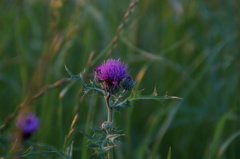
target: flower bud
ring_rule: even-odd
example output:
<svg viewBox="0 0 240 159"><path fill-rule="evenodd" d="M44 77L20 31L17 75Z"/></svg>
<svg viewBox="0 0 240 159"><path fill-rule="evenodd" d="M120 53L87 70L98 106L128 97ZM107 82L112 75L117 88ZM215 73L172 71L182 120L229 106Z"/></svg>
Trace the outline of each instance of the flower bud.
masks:
<svg viewBox="0 0 240 159"><path fill-rule="evenodd" d="M134 80L129 76L125 78L121 83L122 88L126 90L132 90L135 85Z"/></svg>
<svg viewBox="0 0 240 159"><path fill-rule="evenodd" d="M111 128L112 124L111 122L106 121L102 123L102 126L101 124L102 129L107 130Z"/></svg>

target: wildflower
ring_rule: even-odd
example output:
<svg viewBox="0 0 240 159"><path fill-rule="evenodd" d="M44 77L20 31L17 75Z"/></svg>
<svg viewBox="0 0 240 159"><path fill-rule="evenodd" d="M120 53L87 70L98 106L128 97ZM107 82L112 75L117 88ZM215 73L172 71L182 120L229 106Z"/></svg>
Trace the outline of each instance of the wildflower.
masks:
<svg viewBox="0 0 240 159"><path fill-rule="evenodd" d="M113 59L109 59L106 61L101 65L96 67L94 71L95 73L95 77L97 82L103 83L103 89L113 94L117 92L120 88L120 85L119 85L122 80L127 77L127 66L122 63L119 59L117 60Z"/></svg>
<svg viewBox="0 0 240 159"><path fill-rule="evenodd" d="M21 115L20 115L17 120L16 125L16 126L20 131L23 136L24 139L26 139L30 137L32 133L38 129L39 125L39 120L35 115L34 113L25 113Z"/></svg>

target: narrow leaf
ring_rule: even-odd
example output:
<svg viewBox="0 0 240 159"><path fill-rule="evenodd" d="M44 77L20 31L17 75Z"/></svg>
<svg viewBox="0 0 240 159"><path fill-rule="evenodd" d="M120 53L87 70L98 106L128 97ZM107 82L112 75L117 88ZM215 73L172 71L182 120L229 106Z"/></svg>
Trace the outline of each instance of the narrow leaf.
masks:
<svg viewBox="0 0 240 159"><path fill-rule="evenodd" d="M114 144L114 141L119 137L124 135L126 134L109 134L109 136L108 134L106 138L108 138L111 143Z"/></svg>
<svg viewBox="0 0 240 159"><path fill-rule="evenodd" d="M92 136L89 135L82 131L80 131L83 135L89 139L92 139Z"/></svg>
<svg viewBox="0 0 240 159"><path fill-rule="evenodd" d="M86 84L83 79L84 72L80 73L80 75L73 75L73 74L66 66L65 64L65 68L66 70L69 74L73 80L75 80L79 81L85 91L85 94L89 92L91 90L93 90L104 95L105 93L106 92L99 87L94 84L95 83Z"/></svg>
<svg viewBox="0 0 240 159"><path fill-rule="evenodd" d="M108 151L114 147L116 147L114 145L112 146L106 146L102 148L106 151Z"/></svg>
<svg viewBox="0 0 240 159"><path fill-rule="evenodd" d="M121 108L127 108L131 106L130 103L131 102L127 99L129 98L126 99L122 101L120 101L113 105L112 108L116 111L120 111Z"/></svg>
<svg viewBox="0 0 240 159"><path fill-rule="evenodd" d="M227 147L231 144L233 140L239 136L240 136L240 131L239 131L235 133L228 138L221 146L218 152L218 157L221 157L224 152L226 151Z"/></svg>
<svg viewBox="0 0 240 159"><path fill-rule="evenodd" d="M169 147L169 149L167 159L171 159L171 147Z"/></svg>
<svg viewBox="0 0 240 159"><path fill-rule="evenodd" d="M141 92L143 91L133 91L133 92L128 99L129 101L138 100L156 100L158 101L163 100L176 99L180 100L178 99L182 99L182 98L174 96L166 96L162 97L157 95L157 92L155 88L154 91L151 95L141 95Z"/></svg>
<svg viewBox="0 0 240 159"><path fill-rule="evenodd" d="M83 73L79 73L81 74L79 76L75 75L68 69L66 65L65 64L65 68L66 70L69 74L73 80L75 80L79 81L82 86L83 86L84 90L87 90L87 87L84 82L82 76L83 78Z"/></svg>
<svg viewBox="0 0 240 159"><path fill-rule="evenodd" d="M67 159L72 159L73 145L73 141L71 144L67 149L66 156L67 154Z"/></svg>
<svg viewBox="0 0 240 159"><path fill-rule="evenodd" d="M183 99L175 96L172 96L163 97L159 96L156 96L144 95L146 96L135 97L131 97L130 96L129 101L138 100L159 100L157 101L161 100L176 99Z"/></svg>

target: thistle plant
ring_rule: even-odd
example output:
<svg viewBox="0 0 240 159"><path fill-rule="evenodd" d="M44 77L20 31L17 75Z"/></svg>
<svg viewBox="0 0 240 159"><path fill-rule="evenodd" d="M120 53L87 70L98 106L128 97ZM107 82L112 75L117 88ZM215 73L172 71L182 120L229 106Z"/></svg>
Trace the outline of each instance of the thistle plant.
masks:
<svg viewBox="0 0 240 159"><path fill-rule="evenodd" d="M102 122L100 129L92 129L94 135L85 134L87 133L82 132L89 140L89 147L94 150L94 153L104 159L113 159L113 149L116 145L116 141L118 141L120 136L123 136L122 132L115 127L114 122L114 112L119 112L122 108L126 108L130 107L130 102L134 100L147 99L159 100L179 98L177 97L159 97L155 91L152 95L146 96L142 96L140 91L133 91L130 96L126 97L127 92L132 90L136 84L136 83L130 75L129 77L128 66L120 61L120 59L117 60L113 59L109 59L105 61L100 65L96 66L94 70L94 79L88 83L83 80L84 72L80 73L80 75L74 75L70 72L66 66L65 67L67 71L73 79L79 81L82 86L83 86L85 94L92 90L97 93L101 94L105 100L107 111L107 121Z"/></svg>

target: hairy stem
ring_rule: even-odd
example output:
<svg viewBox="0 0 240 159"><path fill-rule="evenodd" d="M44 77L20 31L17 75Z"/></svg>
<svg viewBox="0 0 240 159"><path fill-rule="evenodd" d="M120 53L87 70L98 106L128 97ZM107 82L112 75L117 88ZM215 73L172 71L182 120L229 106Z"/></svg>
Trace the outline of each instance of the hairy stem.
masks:
<svg viewBox="0 0 240 159"><path fill-rule="evenodd" d="M112 115L113 111L111 107L109 102L110 96L110 95L109 93L106 97L105 95L105 101L107 106L108 112L108 122L112 123L113 119L112 116L113 118L113 113ZM108 159L113 159L113 152L111 148L108 152ZM109 143L108 146L110 146Z"/></svg>
<svg viewBox="0 0 240 159"><path fill-rule="evenodd" d="M112 122L112 109L109 102L110 96L110 95L109 93L106 97L105 95L105 101L107 106L108 112L108 122Z"/></svg>

